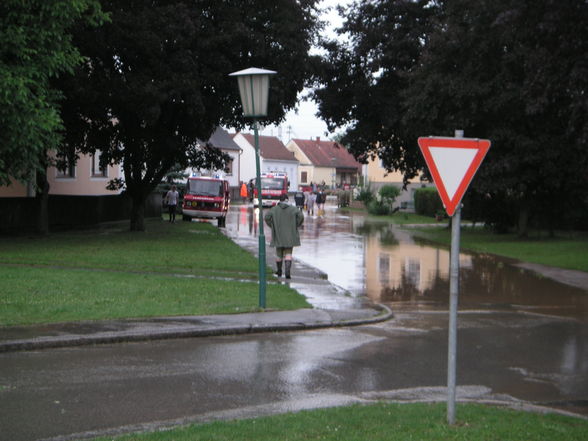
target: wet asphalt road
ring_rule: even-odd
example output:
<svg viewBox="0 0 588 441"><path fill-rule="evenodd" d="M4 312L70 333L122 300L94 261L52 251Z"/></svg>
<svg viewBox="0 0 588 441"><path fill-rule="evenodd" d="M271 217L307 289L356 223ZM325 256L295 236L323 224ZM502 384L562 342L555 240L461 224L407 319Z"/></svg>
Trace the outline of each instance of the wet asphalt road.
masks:
<svg viewBox="0 0 588 441"><path fill-rule="evenodd" d="M402 400L438 398L446 382L447 314L442 305L429 305L393 296L395 318L389 322L352 328L121 344L0 354L0 440L77 439L92 435L153 428L187 422L260 415L301 409L391 398ZM477 308L473 302L459 316L457 383L460 387L458 397L492 401L523 401L560 408L588 415L588 321L584 315L552 314L544 307L537 311L530 308L507 307L502 303L494 305L486 303ZM312 235L319 239L318 226L326 233L329 219L307 224L304 240L312 248ZM351 278L354 287L359 279L356 271ZM360 261L350 254L346 260Z"/></svg>
<svg viewBox="0 0 588 441"><path fill-rule="evenodd" d="M152 427L173 423L281 412L303 408L336 405L387 397L392 390L425 387L443 387L446 383L446 317L444 313L404 311L390 322L354 328L231 337L204 338L0 354L2 397L0 404L0 440L33 440L67 434L109 429L158 422ZM523 400L588 413L585 406L588 388L588 328L576 321L538 315L484 311L461 314L459 319L458 382L459 386L478 386L474 398L489 400ZM430 392L416 390L403 398L428 399Z"/></svg>

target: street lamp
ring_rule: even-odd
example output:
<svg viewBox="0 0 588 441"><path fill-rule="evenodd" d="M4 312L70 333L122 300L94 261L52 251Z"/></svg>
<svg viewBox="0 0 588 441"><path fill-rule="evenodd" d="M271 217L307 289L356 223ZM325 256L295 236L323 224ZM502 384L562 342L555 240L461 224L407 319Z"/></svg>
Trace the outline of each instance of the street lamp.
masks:
<svg viewBox="0 0 588 441"><path fill-rule="evenodd" d="M258 253L259 261L259 307L265 309L266 305L266 260L265 239L263 221L263 211L261 185L260 170L260 160L258 126L258 118L267 116L267 109L269 90L269 76L277 73L274 71L256 68L252 68L254 67L232 73L228 76L233 76L237 77L243 109L244 116L253 118L254 137L256 164L256 180L257 196L259 211L259 249Z"/></svg>

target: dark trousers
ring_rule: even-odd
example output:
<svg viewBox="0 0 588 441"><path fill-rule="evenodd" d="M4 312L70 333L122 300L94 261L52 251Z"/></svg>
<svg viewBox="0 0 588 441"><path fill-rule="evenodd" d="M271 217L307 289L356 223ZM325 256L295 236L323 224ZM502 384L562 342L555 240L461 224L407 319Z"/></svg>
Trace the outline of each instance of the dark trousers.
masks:
<svg viewBox="0 0 588 441"><path fill-rule="evenodd" d="M176 212L176 205L168 205L169 217L169 221L171 222L175 222Z"/></svg>

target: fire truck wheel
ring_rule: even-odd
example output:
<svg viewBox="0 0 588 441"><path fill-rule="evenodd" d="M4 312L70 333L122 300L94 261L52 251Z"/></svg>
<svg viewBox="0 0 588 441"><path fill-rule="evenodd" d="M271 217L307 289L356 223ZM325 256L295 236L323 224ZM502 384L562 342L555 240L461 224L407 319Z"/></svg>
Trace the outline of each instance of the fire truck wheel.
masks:
<svg viewBox="0 0 588 441"><path fill-rule="evenodd" d="M224 228L226 225L226 217L219 217L218 220L218 227L220 228Z"/></svg>
<svg viewBox="0 0 588 441"><path fill-rule="evenodd" d="M191 217L187 215L183 215L182 217L183 221L186 221L191 222L192 218Z"/></svg>

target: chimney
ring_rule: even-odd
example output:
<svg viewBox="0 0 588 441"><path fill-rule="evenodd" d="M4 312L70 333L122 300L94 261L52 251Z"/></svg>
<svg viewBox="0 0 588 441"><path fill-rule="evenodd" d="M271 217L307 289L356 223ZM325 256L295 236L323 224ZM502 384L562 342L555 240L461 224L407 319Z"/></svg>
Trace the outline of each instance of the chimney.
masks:
<svg viewBox="0 0 588 441"><path fill-rule="evenodd" d="M316 142L320 142L320 136L317 136L316 138Z"/></svg>

